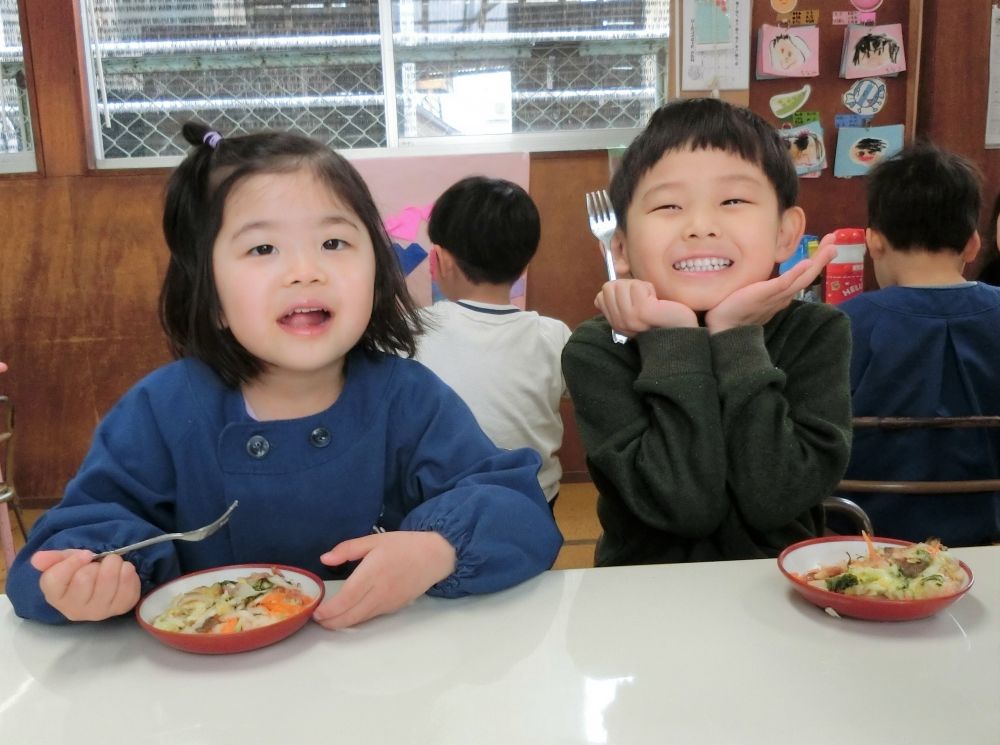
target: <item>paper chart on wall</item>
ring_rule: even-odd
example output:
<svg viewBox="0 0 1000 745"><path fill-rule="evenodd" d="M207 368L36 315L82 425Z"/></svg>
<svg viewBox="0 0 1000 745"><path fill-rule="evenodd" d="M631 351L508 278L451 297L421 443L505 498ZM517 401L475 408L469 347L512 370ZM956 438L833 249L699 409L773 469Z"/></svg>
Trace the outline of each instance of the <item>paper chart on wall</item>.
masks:
<svg viewBox="0 0 1000 745"><path fill-rule="evenodd" d="M681 89L698 91L711 90L746 90L749 84L751 0L683 0L683 10L681 18Z"/></svg>
<svg viewBox="0 0 1000 745"><path fill-rule="evenodd" d="M992 7L989 82L986 129L985 136L985 148L1000 148L1000 8L995 3Z"/></svg>

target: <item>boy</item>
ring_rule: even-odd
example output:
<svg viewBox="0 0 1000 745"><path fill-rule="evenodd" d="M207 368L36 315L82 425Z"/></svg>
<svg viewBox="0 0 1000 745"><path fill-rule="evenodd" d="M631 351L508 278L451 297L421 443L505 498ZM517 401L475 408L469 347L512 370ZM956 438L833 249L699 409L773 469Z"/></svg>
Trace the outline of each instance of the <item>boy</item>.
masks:
<svg viewBox="0 0 1000 745"><path fill-rule="evenodd" d="M611 199L619 221L611 252L621 279L605 284L594 303L605 316L585 322L574 332L563 354L563 365L593 480L599 491L598 511L603 530L596 552L596 565L611 565L773 557L791 543L820 534L823 524L821 500L832 493L847 463L850 445L849 332L847 318L830 306L793 301L793 295L810 284L836 251L830 246L773 280L774 265L792 255L804 230L804 212L795 205L798 184L793 164L777 132L754 113L712 98L672 102L655 112L643 133L629 146L611 183ZM612 343L611 328L632 338L624 346Z"/></svg>
<svg viewBox="0 0 1000 745"><path fill-rule="evenodd" d="M925 143L904 150L873 168L867 179L869 223L865 238L880 290L862 294L838 306L850 317L854 343L850 374L855 416L941 416L1000 415L1000 288L965 280L962 269L976 258L981 243L977 230L981 205L980 180L976 168L965 159ZM846 478L857 479L943 480L1000 477L1000 431L983 429L898 431L858 429ZM936 535L947 545L974 545L1000 540L1000 493L942 495L851 495L868 513L878 534L917 541Z"/></svg>
<svg viewBox="0 0 1000 745"><path fill-rule="evenodd" d="M474 176L455 183L435 202L429 220L432 275L449 302L438 302L425 311L425 333L418 338L417 359L431 369L463 398L482 428L497 446L511 449L529 446L539 452L543 461L537 479L551 507L554 503L562 473L557 454L564 434L559 404L565 389L559 359L570 332L564 322L520 309L510 303L512 288L536 252L540 237L540 217L531 197L519 186L508 181Z"/></svg>

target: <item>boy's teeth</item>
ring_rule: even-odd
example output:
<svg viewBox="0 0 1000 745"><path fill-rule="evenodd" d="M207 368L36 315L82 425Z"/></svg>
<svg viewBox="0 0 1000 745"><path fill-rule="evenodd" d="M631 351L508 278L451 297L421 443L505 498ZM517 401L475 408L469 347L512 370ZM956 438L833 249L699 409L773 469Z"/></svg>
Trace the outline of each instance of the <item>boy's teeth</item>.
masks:
<svg viewBox="0 0 1000 745"><path fill-rule="evenodd" d="M680 271L687 271L700 272L717 271L729 267L733 261L724 258L714 257L708 258L687 259L674 263L673 268Z"/></svg>

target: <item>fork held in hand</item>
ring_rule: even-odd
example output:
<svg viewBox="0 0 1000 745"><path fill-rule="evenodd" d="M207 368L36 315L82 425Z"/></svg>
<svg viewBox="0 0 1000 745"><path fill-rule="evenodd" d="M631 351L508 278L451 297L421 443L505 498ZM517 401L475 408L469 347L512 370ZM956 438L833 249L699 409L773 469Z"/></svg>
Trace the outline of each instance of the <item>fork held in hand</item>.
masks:
<svg viewBox="0 0 1000 745"><path fill-rule="evenodd" d="M114 554L122 555L128 552L163 542L175 540L194 541L200 541L210 536L227 523L232 513L238 505L238 500L235 500L221 516L211 523L195 530L161 535L116 549L97 554L91 560L97 561Z"/></svg>
<svg viewBox="0 0 1000 745"><path fill-rule="evenodd" d="M609 282L617 279L611 248L611 239L617 227L617 221L606 190L586 193L585 198L591 231L600 242L604 258ZM615 343L625 344L627 337L613 330L612 337Z"/></svg>

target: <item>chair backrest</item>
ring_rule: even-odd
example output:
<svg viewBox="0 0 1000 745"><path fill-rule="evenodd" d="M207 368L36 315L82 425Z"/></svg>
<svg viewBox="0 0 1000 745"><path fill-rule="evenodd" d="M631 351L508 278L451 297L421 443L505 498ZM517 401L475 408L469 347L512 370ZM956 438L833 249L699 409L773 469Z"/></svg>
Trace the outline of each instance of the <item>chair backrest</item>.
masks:
<svg viewBox="0 0 1000 745"><path fill-rule="evenodd" d="M932 481L878 480L842 480L838 486L838 492L852 492L904 494L952 494L1000 491L1000 478L969 478L967 479ZM853 419L853 429L877 428L886 430L1000 428L1000 416L967 416L963 417L857 417Z"/></svg>

